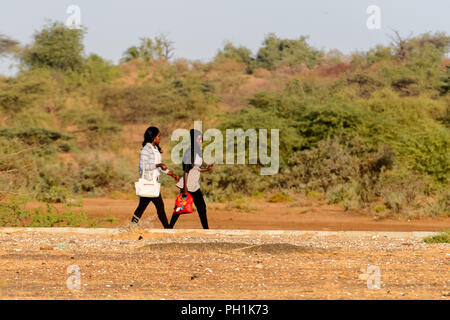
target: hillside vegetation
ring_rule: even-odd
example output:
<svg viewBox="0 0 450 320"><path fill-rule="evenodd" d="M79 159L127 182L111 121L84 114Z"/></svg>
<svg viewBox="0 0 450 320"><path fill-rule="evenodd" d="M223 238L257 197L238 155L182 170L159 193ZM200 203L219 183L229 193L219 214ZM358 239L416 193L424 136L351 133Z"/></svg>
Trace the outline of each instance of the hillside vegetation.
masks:
<svg viewBox="0 0 450 320"><path fill-rule="evenodd" d="M345 55L335 50L324 52L309 45L307 36L296 39L282 39L273 34L267 35L256 54L244 47L227 43L212 61L206 63L171 58L174 46L165 36L142 38L138 45L124 50L124 59L117 65L94 54L85 56L83 42L86 30L69 29L59 22L51 22L35 32L33 43L20 44L0 34L0 55L12 54L20 61L21 69L17 76L0 78L0 214L16 214L14 203L19 197L47 202L66 202L78 197L125 195L133 192L141 140L146 126L154 125L162 129L164 157L170 165L170 134L174 128L191 128L194 120L203 120L203 128L271 128L280 130L280 172L272 176L259 176L260 165L217 165L213 172L202 176L202 189L210 200L219 201L277 193L284 195L295 192L318 196L347 209L390 217L405 214L411 217L448 215L450 200L449 184L450 174L450 61L446 56L449 50L450 37L443 33L429 33L405 39L396 34L390 47L379 45L368 51ZM172 180L162 177L163 184L175 192ZM181 166L175 166L175 171L181 174Z"/></svg>

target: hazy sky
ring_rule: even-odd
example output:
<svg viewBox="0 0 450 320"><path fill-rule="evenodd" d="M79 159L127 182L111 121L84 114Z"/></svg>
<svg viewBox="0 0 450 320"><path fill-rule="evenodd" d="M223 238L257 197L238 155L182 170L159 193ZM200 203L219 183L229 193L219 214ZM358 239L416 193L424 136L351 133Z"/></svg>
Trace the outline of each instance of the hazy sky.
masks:
<svg viewBox="0 0 450 320"><path fill-rule="evenodd" d="M0 0L0 32L13 38L24 44L31 42L34 31L40 29L47 19L66 22L69 16L67 9L70 4L78 5L81 10L81 24L87 27L88 31L84 42L86 54L95 53L116 63L128 47L139 44L139 37L153 37L160 33L166 33L175 44L175 56L206 61L211 59L223 45L226 40L248 47L255 53L268 33L273 32L280 37L293 39L305 34L310 37L309 43L318 48L327 50L335 48L347 53L357 50L365 50L379 44L386 44L390 41L386 34L392 33L392 29L399 30L402 35L406 36L412 33L416 35L429 31L444 31L450 34L450 0L316 0L312 1L290 0L162 0L41 0L37 1L11 0ZM369 5L377 5L381 10L381 30L369 30L365 24L369 16L366 12ZM0 74L13 74L15 69L9 70L10 60L2 59L0 63Z"/></svg>

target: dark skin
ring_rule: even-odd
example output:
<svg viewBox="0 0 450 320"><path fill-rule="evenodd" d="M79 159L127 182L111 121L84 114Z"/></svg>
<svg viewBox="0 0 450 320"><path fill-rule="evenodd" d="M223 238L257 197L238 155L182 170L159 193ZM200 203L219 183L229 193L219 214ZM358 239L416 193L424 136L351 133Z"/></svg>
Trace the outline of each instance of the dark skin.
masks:
<svg viewBox="0 0 450 320"><path fill-rule="evenodd" d="M151 144L155 147L157 143L158 144L159 144L161 140L161 135L159 132L156 138L155 138ZM170 176L177 182L180 180L179 176L175 175L173 172L169 171L167 174ZM158 167L162 169L163 170L167 170L168 168L165 164L161 163L159 164L157 164L156 167Z"/></svg>
<svg viewBox="0 0 450 320"><path fill-rule="evenodd" d="M186 195L187 191L187 186L186 182L188 177L188 173L184 173L184 180L183 195ZM215 162L212 162L214 163L209 164L207 168L200 169L200 172L204 172L211 171L212 169L215 164ZM201 149L202 143L202 135L201 137L200 135L196 137L195 142Z"/></svg>

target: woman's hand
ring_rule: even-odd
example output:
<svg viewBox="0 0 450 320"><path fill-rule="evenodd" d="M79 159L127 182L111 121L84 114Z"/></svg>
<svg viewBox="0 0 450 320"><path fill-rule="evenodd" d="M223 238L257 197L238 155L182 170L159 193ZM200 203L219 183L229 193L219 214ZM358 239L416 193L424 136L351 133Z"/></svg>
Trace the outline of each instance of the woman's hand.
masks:
<svg viewBox="0 0 450 320"><path fill-rule="evenodd" d="M213 162L209 165L208 166L206 170L207 171L211 171L213 167L215 164L215 162Z"/></svg>
<svg viewBox="0 0 450 320"><path fill-rule="evenodd" d="M169 171L168 175L169 175L177 182L179 182L180 178L179 176Z"/></svg>
<svg viewBox="0 0 450 320"><path fill-rule="evenodd" d="M162 169L164 171L168 169L168 168L165 164L161 163L159 164L157 164L156 167L158 167Z"/></svg>

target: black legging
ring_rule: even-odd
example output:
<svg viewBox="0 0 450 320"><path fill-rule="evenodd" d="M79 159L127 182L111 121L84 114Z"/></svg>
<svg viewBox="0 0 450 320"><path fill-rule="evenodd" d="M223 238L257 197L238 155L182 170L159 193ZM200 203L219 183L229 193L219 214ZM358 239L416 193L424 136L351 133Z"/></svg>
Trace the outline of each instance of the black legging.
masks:
<svg viewBox="0 0 450 320"><path fill-rule="evenodd" d="M164 203L160 193L159 197L150 198L144 197L140 197L139 205L135 211L131 221L137 223L140 219L145 210L150 202L153 202L156 208L158 217L162 224L164 228L169 228L169 224L166 215L164 207Z"/></svg>
<svg viewBox="0 0 450 320"><path fill-rule="evenodd" d="M209 229L208 225L207 216L206 204L204 200L203 195L200 189L194 192L189 192L192 196L193 197L193 201L197 209L203 229ZM169 228L173 228L180 215L181 214L173 214L170 223Z"/></svg>

